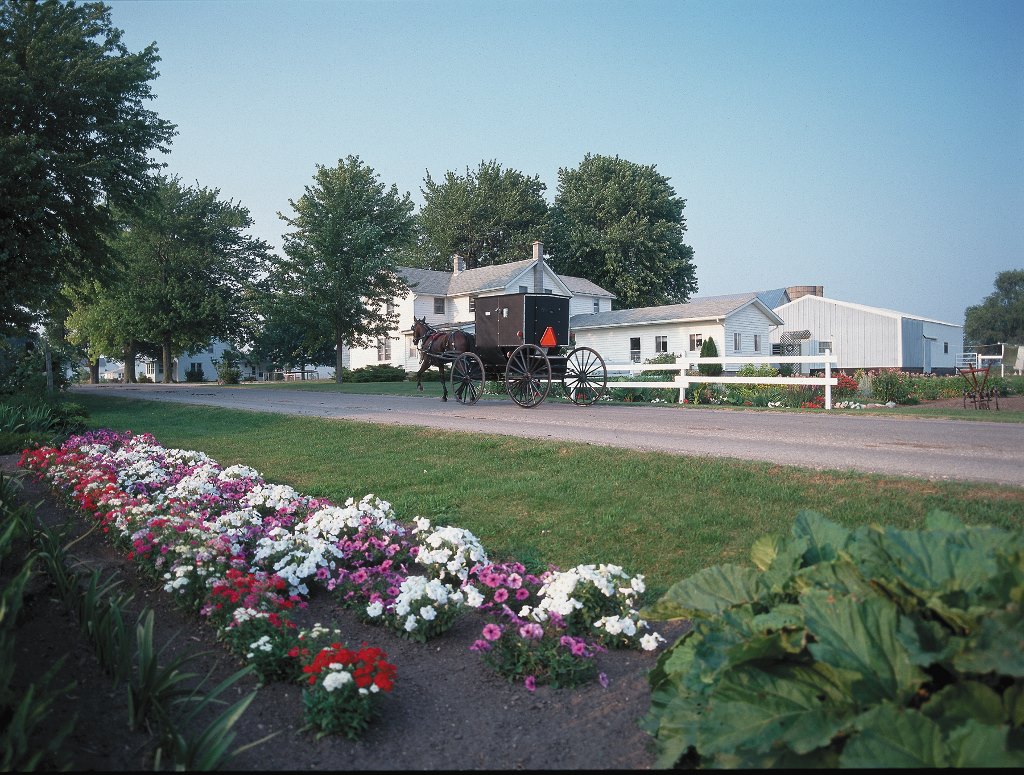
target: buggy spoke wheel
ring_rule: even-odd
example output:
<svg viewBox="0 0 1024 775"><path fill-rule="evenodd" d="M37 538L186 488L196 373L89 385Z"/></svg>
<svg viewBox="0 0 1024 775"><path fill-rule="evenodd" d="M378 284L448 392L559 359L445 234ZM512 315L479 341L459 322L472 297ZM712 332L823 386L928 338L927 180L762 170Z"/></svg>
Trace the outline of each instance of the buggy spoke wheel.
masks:
<svg viewBox="0 0 1024 775"><path fill-rule="evenodd" d="M525 344L516 349L509 358L505 374L506 389L509 395L516 403L525 408L531 408L541 403L546 397L550 388L551 376L551 364L544 352L537 345Z"/></svg>
<svg viewBox="0 0 1024 775"><path fill-rule="evenodd" d="M472 405L477 402L484 391L484 369L482 361L475 353L466 352L459 355L451 365L451 387L457 401L463 404Z"/></svg>
<svg viewBox="0 0 1024 775"><path fill-rule="evenodd" d="M605 391L607 383L607 368L601 356L591 348L581 347L572 350L567 356L563 386L566 396L576 405L590 405L597 401Z"/></svg>

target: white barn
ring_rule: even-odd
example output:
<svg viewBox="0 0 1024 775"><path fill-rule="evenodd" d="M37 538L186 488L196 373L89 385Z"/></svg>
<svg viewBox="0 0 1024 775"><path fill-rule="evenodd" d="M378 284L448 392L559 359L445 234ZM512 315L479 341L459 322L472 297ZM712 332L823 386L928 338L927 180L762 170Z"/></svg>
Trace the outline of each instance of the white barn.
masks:
<svg viewBox="0 0 1024 775"><path fill-rule="evenodd" d="M963 326L905 313L828 298L818 295L805 295L774 309L785 324L773 330L771 340L776 353L812 355L831 350L836 359L836 368L841 370L895 368L908 372L946 374L953 374L963 351Z"/></svg>
<svg viewBox="0 0 1024 775"><path fill-rule="evenodd" d="M590 347L599 353L607 363L639 363L664 354L673 353L679 356L698 356L706 338L713 338L720 357L737 355L770 356L770 334L774 327L781 325L784 321L754 292L738 294L692 298L688 303L575 315L569 321L576 345Z"/></svg>

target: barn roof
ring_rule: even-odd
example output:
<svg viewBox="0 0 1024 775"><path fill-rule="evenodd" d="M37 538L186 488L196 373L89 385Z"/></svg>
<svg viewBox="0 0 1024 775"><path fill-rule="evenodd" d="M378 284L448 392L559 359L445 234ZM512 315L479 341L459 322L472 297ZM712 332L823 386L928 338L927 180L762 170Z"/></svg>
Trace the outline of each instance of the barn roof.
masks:
<svg viewBox="0 0 1024 775"><path fill-rule="evenodd" d="M704 297L695 297L686 303L576 315L572 317L570 324L573 329L580 329L642 324L689 322L711 320L727 317L752 304L756 305L776 325L782 325L782 319L760 300L756 292Z"/></svg>
<svg viewBox="0 0 1024 775"><path fill-rule="evenodd" d="M792 305L814 303L829 304L848 308L871 314L897 318L908 318L925 322L962 328L961 324L951 323L908 313L885 308L875 307L857 303L843 301L826 297L807 295L779 307L780 311Z"/></svg>

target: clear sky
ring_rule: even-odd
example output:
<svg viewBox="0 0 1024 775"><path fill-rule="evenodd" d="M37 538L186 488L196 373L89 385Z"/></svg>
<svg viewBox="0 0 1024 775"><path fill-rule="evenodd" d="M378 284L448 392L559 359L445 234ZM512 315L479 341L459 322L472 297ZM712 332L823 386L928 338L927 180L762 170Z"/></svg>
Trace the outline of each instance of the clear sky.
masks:
<svg viewBox="0 0 1024 775"><path fill-rule="evenodd" d="M549 202L557 193L559 168L575 168L589 151L656 166L686 201L686 242L695 249L699 295L729 294L795 285L822 285L826 296L960 324L967 306L982 302L1000 271L1024 268L1024 2L1020 0L829 0L601 1L551 0L106 0L132 51L155 41L161 57L151 109L179 126L166 171L246 205L255 221L253 233L280 249L286 224L278 218L312 181L315 168L354 154L420 206L425 173L437 179L490 159L542 180Z"/></svg>

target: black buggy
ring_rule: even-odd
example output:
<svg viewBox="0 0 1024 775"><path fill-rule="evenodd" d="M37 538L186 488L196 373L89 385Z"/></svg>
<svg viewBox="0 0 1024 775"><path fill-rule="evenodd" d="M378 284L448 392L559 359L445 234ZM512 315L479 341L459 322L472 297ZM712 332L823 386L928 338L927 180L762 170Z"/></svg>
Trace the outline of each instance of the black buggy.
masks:
<svg viewBox="0 0 1024 775"><path fill-rule="evenodd" d="M560 381L566 397L577 405L591 405L600 398L607 386L607 368L600 354L588 347L569 348L569 298L550 294L518 293L477 297L475 312L475 345L472 350L455 355L451 362L451 386L457 401L468 405L475 404L483 392L485 380L503 382L506 392L520 407L531 408L543 402L548 395L553 380Z"/></svg>

